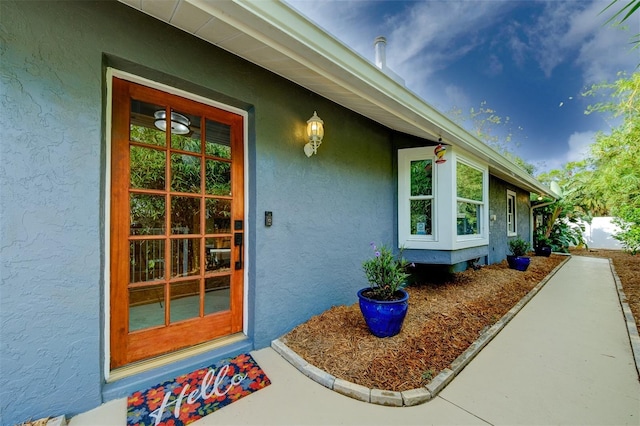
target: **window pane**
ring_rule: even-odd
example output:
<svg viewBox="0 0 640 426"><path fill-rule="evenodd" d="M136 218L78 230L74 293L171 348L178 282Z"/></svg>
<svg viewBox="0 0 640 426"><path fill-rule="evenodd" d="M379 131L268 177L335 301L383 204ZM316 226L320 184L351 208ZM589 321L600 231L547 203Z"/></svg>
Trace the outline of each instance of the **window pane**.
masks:
<svg viewBox="0 0 640 426"><path fill-rule="evenodd" d="M216 156L227 159L231 159L231 153L230 142L231 138L230 131L230 126L207 119L206 122L206 132L205 151L206 155Z"/></svg>
<svg viewBox="0 0 640 426"><path fill-rule="evenodd" d="M200 253L200 239L194 238L183 238L179 239L171 239L171 257L172 255L171 277L186 276L196 275L200 273L199 259Z"/></svg>
<svg viewBox="0 0 640 426"><path fill-rule="evenodd" d="M141 189L165 189L165 152L154 149L134 146L130 146L130 187Z"/></svg>
<svg viewBox="0 0 640 426"><path fill-rule="evenodd" d="M130 140L151 145L162 146L166 146L166 135L165 131L158 129L155 125L155 121L154 114L158 111L165 111L165 107L132 99L131 104L130 131Z"/></svg>
<svg viewBox="0 0 640 426"><path fill-rule="evenodd" d="M206 238L206 253L207 257L206 262L206 272L213 272L230 271L231 243L231 237L223 237L219 238Z"/></svg>
<svg viewBox="0 0 640 426"><path fill-rule="evenodd" d="M483 206L472 203L458 202L457 223L457 235L471 235L480 234L481 212Z"/></svg>
<svg viewBox="0 0 640 426"><path fill-rule="evenodd" d="M170 322L172 323L187 319L199 317L200 307L200 294L199 281L195 280L194 281L190 281L171 284L170 295Z"/></svg>
<svg viewBox="0 0 640 426"><path fill-rule="evenodd" d="M462 163L458 162L456 170L457 184L457 196L460 198L464 198L472 200L481 201L483 200L483 173L479 170Z"/></svg>
<svg viewBox="0 0 640 426"><path fill-rule="evenodd" d="M230 175L231 163L212 160L206 160L206 193L210 195L216 195L231 196L231 173Z"/></svg>
<svg viewBox="0 0 640 426"><path fill-rule="evenodd" d="M171 196L171 234L196 234L200 233L200 198L179 196Z"/></svg>
<svg viewBox="0 0 640 426"><path fill-rule="evenodd" d="M130 235L163 235L165 231L165 197L160 195L140 194L130 194Z"/></svg>
<svg viewBox="0 0 640 426"><path fill-rule="evenodd" d="M219 199L206 199L206 233L210 234L213 233L231 233L231 200Z"/></svg>
<svg viewBox="0 0 640 426"><path fill-rule="evenodd" d="M171 190L179 192L200 193L200 185L201 179L200 172L201 168L200 157L183 154L171 154L171 171L172 175L171 180Z"/></svg>
<svg viewBox="0 0 640 426"><path fill-rule="evenodd" d="M432 235L432 200L410 200L411 218L411 235Z"/></svg>
<svg viewBox="0 0 640 426"><path fill-rule="evenodd" d="M222 311L230 310L230 275L225 276L207 278L205 281L205 306L204 313L205 315Z"/></svg>
<svg viewBox="0 0 640 426"><path fill-rule="evenodd" d="M165 321L164 296L164 285L150 286L151 287L134 288L129 290L129 332L133 331L156 326L163 326Z"/></svg>
<svg viewBox="0 0 640 426"><path fill-rule="evenodd" d="M201 153L201 146L200 117L187 114L182 112L172 111L174 122L172 126L171 143L171 148L197 153Z"/></svg>
<svg viewBox="0 0 640 426"><path fill-rule="evenodd" d="M432 195L432 160L422 160L418 161L411 161L411 196L419 196Z"/></svg>
<svg viewBox="0 0 640 426"><path fill-rule="evenodd" d="M130 283L149 281L164 279L164 256L165 244L164 240L136 240L130 242Z"/></svg>

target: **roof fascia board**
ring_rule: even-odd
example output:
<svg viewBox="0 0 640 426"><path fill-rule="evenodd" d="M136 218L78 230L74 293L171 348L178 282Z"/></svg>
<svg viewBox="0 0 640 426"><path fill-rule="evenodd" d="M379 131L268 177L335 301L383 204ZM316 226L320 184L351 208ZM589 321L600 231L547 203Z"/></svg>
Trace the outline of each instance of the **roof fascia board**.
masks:
<svg viewBox="0 0 640 426"><path fill-rule="evenodd" d="M281 1L229 0L224 1L186 0L205 12L233 26L241 31L366 100L394 116L408 123L425 134L415 133L420 137L441 137L448 142L484 160L505 176L509 176L533 192L554 195L552 191L544 186L514 163L503 156L434 108L413 92L386 75L373 64L290 7Z"/></svg>

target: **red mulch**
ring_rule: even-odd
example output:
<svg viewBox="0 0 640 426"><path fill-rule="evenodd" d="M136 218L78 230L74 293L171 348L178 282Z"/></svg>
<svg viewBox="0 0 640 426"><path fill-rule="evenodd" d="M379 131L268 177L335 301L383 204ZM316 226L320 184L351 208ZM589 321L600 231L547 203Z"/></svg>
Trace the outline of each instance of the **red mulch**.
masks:
<svg viewBox="0 0 640 426"><path fill-rule="evenodd" d="M388 338L378 338L369 333L357 303L350 306L336 306L302 324L283 337L283 342L311 364L339 378L371 388L398 391L403 391L424 386L442 370L446 368L478 338L482 331L494 324L499 319L567 257L553 254L550 258L532 257L530 266L525 273L509 269L505 262L455 274L445 283L423 283L409 287L409 309L402 330L398 335Z"/></svg>

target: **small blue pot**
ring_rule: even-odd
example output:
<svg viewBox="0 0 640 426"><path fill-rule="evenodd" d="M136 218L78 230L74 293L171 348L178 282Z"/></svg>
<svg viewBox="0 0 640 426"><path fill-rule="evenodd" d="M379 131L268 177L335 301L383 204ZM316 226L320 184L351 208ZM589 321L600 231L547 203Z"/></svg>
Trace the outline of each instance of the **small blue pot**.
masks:
<svg viewBox="0 0 640 426"><path fill-rule="evenodd" d="M526 271L530 263L530 258L523 256L517 256L507 255L507 261L510 268L520 271Z"/></svg>
<svg viewBox="0 0 640 426"><path fill-rule="evenodd" d="M399 333L402 327L403 322L407 312L409 294L404 290L398 290L404 294L401 299L390 301L380 301L369 298L362 294L370 288L364 288L357 292L359 300L359 306L368 327L372 334L378 337L390 337Z"/></svg>

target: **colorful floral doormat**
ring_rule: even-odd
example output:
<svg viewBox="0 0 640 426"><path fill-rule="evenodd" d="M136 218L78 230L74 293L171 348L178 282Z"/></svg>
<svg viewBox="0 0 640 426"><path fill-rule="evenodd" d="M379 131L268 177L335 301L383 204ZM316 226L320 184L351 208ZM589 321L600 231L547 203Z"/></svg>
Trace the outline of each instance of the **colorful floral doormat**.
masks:
<svg viewBox="0 0 640 426"><path fill-rule="evenodd" d="M180 426L189 424L253 392L262 389L270 384L270 380L263 371L249 354L243 354L236 357L222 360L210 366L162 383L144 391L135 392L127 398L127 425L146 426Z"/></svg>

